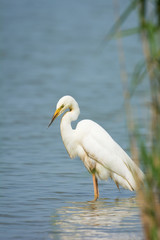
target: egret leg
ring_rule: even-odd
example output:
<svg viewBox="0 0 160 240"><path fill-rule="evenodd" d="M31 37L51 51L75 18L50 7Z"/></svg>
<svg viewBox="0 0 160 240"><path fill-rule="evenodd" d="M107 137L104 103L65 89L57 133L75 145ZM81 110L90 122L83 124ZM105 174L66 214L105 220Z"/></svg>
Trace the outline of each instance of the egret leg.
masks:
<svg viewBox="0 0 160 240"><path fill-rule="evenodd" d="M95 175L96 174L92 174L93 181L94 191L94 201L96 201L99 197L98 183L98 181Z"/></svg>

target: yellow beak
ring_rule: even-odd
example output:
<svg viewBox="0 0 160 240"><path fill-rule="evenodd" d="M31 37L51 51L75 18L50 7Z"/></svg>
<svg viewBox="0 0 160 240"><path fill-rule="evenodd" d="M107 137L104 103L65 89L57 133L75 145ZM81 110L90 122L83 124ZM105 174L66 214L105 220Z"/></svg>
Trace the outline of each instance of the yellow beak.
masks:
<svg viewBox="0 0 160 240"><path fill-rule="evenodd" d="M49 128L50 126L56 118L57 117L58 117L61 109L59 107L55 112L48 126Z"/></svg>

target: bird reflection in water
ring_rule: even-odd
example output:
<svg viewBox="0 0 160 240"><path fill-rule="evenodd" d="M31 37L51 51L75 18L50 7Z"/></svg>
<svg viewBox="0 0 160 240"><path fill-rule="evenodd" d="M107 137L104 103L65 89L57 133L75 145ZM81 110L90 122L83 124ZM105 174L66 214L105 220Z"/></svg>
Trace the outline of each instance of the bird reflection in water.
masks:
<svg viewBox="0 0 160 240"><path fill-rule="evenodd" d="M100 239L98 238L107 239L134 239L138 240L143 238L141 226L139 213L135 197L130 198L122 199L117 199L113 201L109 199L101 199L97 202L79 202L75 203L75 202L70 203L70 206L64 207L57 210L55 215L52 218L53 228L53 232L50 237L54 239L55 236L60 237L60 239L68 239L70 236L70 239Z"/></svg>

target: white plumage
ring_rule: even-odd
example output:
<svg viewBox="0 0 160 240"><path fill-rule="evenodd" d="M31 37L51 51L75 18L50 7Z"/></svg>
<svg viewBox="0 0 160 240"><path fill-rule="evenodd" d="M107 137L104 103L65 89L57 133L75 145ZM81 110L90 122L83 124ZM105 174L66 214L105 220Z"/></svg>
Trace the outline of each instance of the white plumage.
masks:
<svg viewBox="0 0 160 240"><path fill-rule="evenodd" d="M123 187L132 191L137 189L137 183L136 179L143 181L143 173L127 154L112 138L101 126L94 122L90 120L83 120L78 123L76 128L72 130L71 122L77 119L80 112L78 104L73 97L69 96L64 96L58 101L56 110L50 123L49 126L51 125L55 118L61 114L67 109L69 110L63 115L60 126L62 139L67 151L71 158L78 156L83 162L85 166L92 175L93 176L94 192L95 200L99 197L97 177L103 180L107 180L110 176L114 181L119 189L119 184Z"/></svg>

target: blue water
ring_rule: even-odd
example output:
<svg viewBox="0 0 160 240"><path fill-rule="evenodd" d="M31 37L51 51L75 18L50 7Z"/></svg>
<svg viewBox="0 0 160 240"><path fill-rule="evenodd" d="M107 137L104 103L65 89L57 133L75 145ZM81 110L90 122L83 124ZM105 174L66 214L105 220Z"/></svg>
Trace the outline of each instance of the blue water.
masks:
<svg viewBox="0 0 160 240"><path fill-rule="evenodd" d="M100 199L94 203L89 201L93 199L93 193L92 178L78 158L71 161L62 143L59 129L60 119L56 120L51 128L47 127L54 111L57 102L62 95L70 94L78 101L81 111L80 120L86 118L92 119L102 125L123 148L129 153L129 145L125 114L122 83L120 77L120 69L117 44L114 39L105 46L104 41L105 37L115 20L115 7L112 1L71 0L67 1L49 0L42 1L20 0L0 0L1 25L0 30L1 40L0 49L1 55L0 60L1 64L0 97L0 137L1 141L0 154L0 239L6 240L13 239L29 240L54 239L143 239L139 211L134 193L123 189L119 191L112 181L99 183ZM123 43L126 60L126 70L130 78L133 71L133 67L142 56L139 36L132 36L124 39ZM139 87L132 105L140 107L140 102L144 103L147 92ZM134 12L123 27L132 27L136 25L138 19ZM120 13L128 4L130 0L125 0L120 8ZM144 114L141 114L140 119L144 119Z"/></svg>

